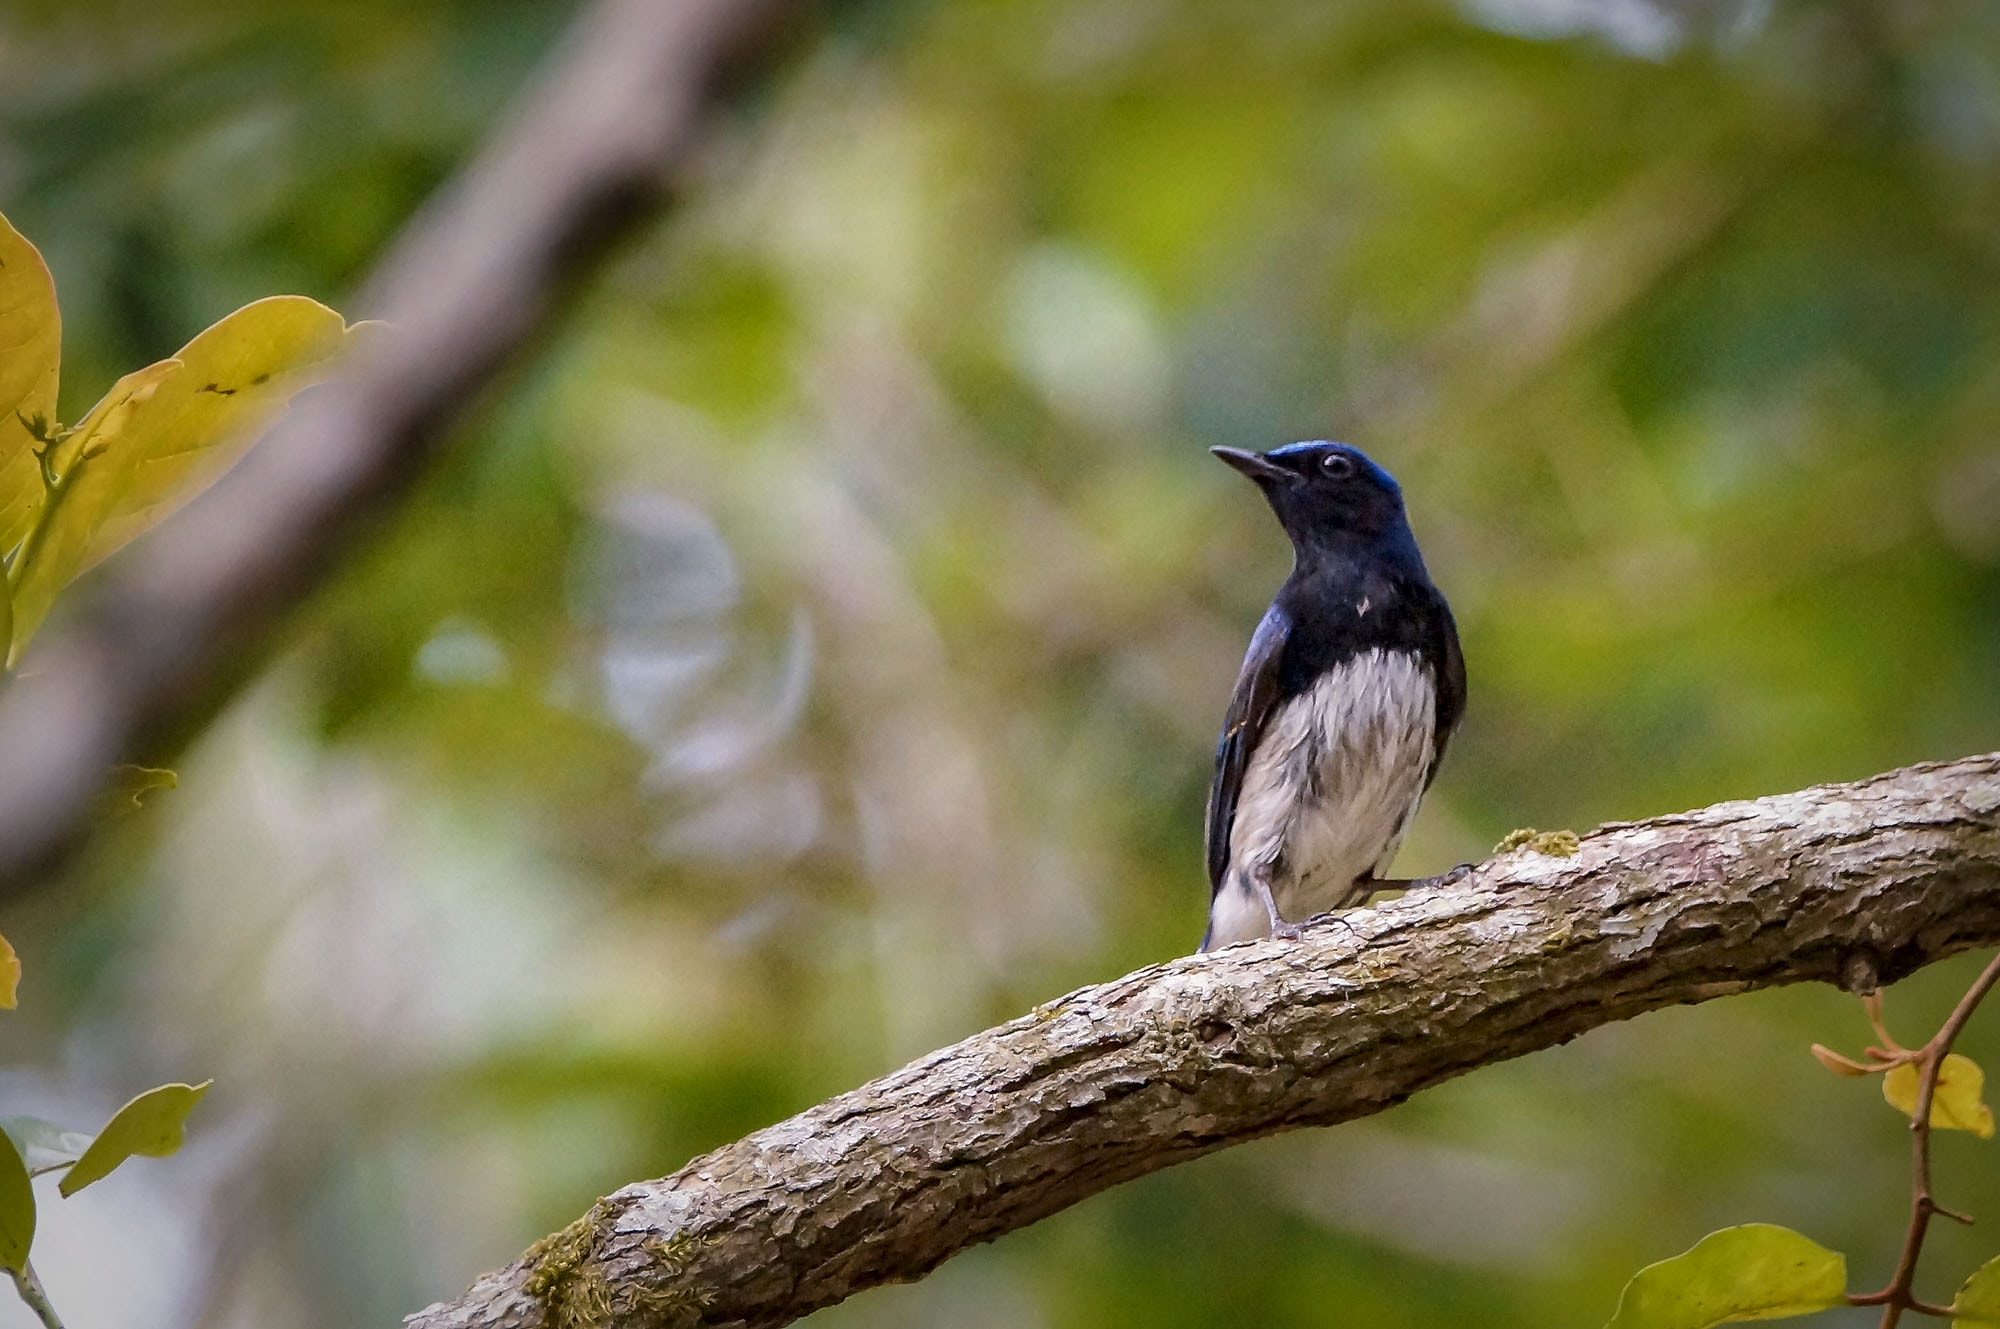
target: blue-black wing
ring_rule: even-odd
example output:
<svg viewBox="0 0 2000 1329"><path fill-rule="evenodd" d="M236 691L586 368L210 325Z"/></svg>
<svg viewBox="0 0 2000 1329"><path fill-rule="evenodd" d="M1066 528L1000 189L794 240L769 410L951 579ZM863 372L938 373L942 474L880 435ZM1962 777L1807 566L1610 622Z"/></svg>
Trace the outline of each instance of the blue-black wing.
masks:
<svg viewBox="0 0 2000 1329"><path fill-rule="evenodd" d="M1217 748L1215 772L1208 802L1206 821L1207 864L1212 896L1220 891L1228 869L1230 840L1240 791L1250 757L1280 699L1280 662L1291 633L1291 621L1274 603L1259 624L1250 643L1233 692Z"/></svg>
<svg viewBox="0 0 2000 1329"><path fill-rule="evenodd" d="M1467 697L1466 671L1454 620L1442 596L1432 590L1436 611L1432 619L1428 655L1434 666L1435 707L1435 729L1432 761L1425 778L1425 790L1429 788L1442 761L1448 741L1463 715Z"/></svg>

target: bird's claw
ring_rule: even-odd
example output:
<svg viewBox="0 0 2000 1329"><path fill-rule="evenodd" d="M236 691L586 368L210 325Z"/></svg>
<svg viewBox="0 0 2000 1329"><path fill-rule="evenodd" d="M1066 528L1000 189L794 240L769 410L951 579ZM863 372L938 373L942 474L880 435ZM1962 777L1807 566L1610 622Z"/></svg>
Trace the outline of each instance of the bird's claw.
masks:
<svg viewBox="0 0 2000 1329"><path fill-rule="evenodd" d="M1443 873L1424 880L1419 884L1427 888L1441 889L1457 885L1473 872L1476 865L1468 862L1462 862Z"/></svg>
<svg viewBox="0 0 2000 1329"><path fill-rule="evenodd" d="M1353 932L1353 925L1344 917L1344 911L1329 910L1312 915L1304 923L1294 928L1294 932L1300 932L1304 929L1323 924L1337 924Z"/></svg>

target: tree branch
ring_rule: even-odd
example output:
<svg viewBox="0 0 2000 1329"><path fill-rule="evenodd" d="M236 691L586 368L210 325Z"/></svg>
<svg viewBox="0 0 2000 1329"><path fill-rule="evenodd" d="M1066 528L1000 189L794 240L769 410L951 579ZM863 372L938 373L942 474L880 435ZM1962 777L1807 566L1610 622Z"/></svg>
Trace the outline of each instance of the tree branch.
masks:
<svg viewBox="0 0 2000 1329"><path fill-rule="evenodd" d="M778 1326L879 1283L914 1280L964 1248L1025 1226L1124 1180L1273 1132L1364 1117L1465 1071L1541 1049L1648 1010L1797 981L1890 980L1968 947L2000 944L2000 752L1647 821L1598 827L1571 858L1517 851L1491 859L1453 890L1413 895L1312 928L1301 943L1261 942L1157 965L1069 995L695 1160L672 1177L628 1186L461 1297L410 1316L413 1329L572 1329L595 1324Z"/></svg>
<svg viewBox="0 0 2000 1329"><path fill-rule="evenodd" d="M94 604L33 650L0 706L0 888L15 887L50 863L80 829L109 770L143 736L163 729L229 653L312 587L359 518L405 488L461 409L547 321L582 269L651 208L690 153L727 76L777 47L778 20L796 7L787 0L600 0L569 35L565 50L490 145L406 228L361 293L360 310L391 325L331 383L302 399L226 478L148 538L139 554L118 560Z"/></svg>

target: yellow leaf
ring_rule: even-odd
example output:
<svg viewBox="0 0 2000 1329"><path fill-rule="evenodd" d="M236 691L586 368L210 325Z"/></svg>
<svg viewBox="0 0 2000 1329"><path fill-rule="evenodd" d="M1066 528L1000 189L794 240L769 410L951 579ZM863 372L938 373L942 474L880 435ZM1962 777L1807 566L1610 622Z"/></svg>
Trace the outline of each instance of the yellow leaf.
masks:
<svg viewBox="0 0 2000 1329"><path fill-rule="evenodd" d="M17 993L22 971L18 955L4 937L0 937L0 1009L15 1009L17 1005Z"/></svg>
<svg viewBox="0 0 2000 1329"><path fill-rule="evenodd" d="M44 430L53 430L58 378L60 323L52 278L37 249L0 216L0 555L12 550L24 536L44 491L34 449L39 446L32 431L38 418Z"/></svg>
<svg viewBox="0 0 2000 1329"><path fill-rule="evenodd" d="M211 483L245 450L297 392L325 377L355 335L336 312L303 296L277 296L251 303L208 328L170 359L124 376L57 448L52 461L59 488L12 570L14 635L10 664L45 616L56 595L70 580L154 524Z"/></svg>
<svg viewBox="0 0 2000 1329"><path fill-rule="evenodd" d="M1985 1139L1994 1137L1995 1125L1992 1110L1982 1100L1984 1071L1969 1058L1953 1053L1944 1058L1931 1106L1930 1123L1935 1128L1963 1130ZM1915 1117L1920 1077L1916 1063L1904 1063L1893 1068L1884 1075L1883 1092L1886 1100L1904 1114Z"/></svg>

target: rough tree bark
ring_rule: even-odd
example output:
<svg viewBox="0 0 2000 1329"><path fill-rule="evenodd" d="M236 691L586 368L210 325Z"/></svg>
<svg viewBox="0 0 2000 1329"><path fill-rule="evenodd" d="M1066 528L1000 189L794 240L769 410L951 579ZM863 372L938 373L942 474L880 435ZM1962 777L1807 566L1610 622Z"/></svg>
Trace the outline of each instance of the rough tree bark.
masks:
<svg viewBox="0 0 2000 1329"><path fill-rule="evenodd" d="M1024 1226L1124 1180L1276 1131L1363 1117L1473 1068L1558 1044L1589 1029L1651 1010L1790 982L1823 981L1864 989L1969 947L2000 944L2000 753L1594 830L1568 856L1523 849L1494 857L1453 890L1416 894L1312 928L1301 943L1260 942L1161 964L1071 994L693 1161L672 1177L628 1186L458 1299L410 1316L414 1329L575 1329L596 1324L778 1326L875 1284L916 1279L962 1249Z"/></svg>

